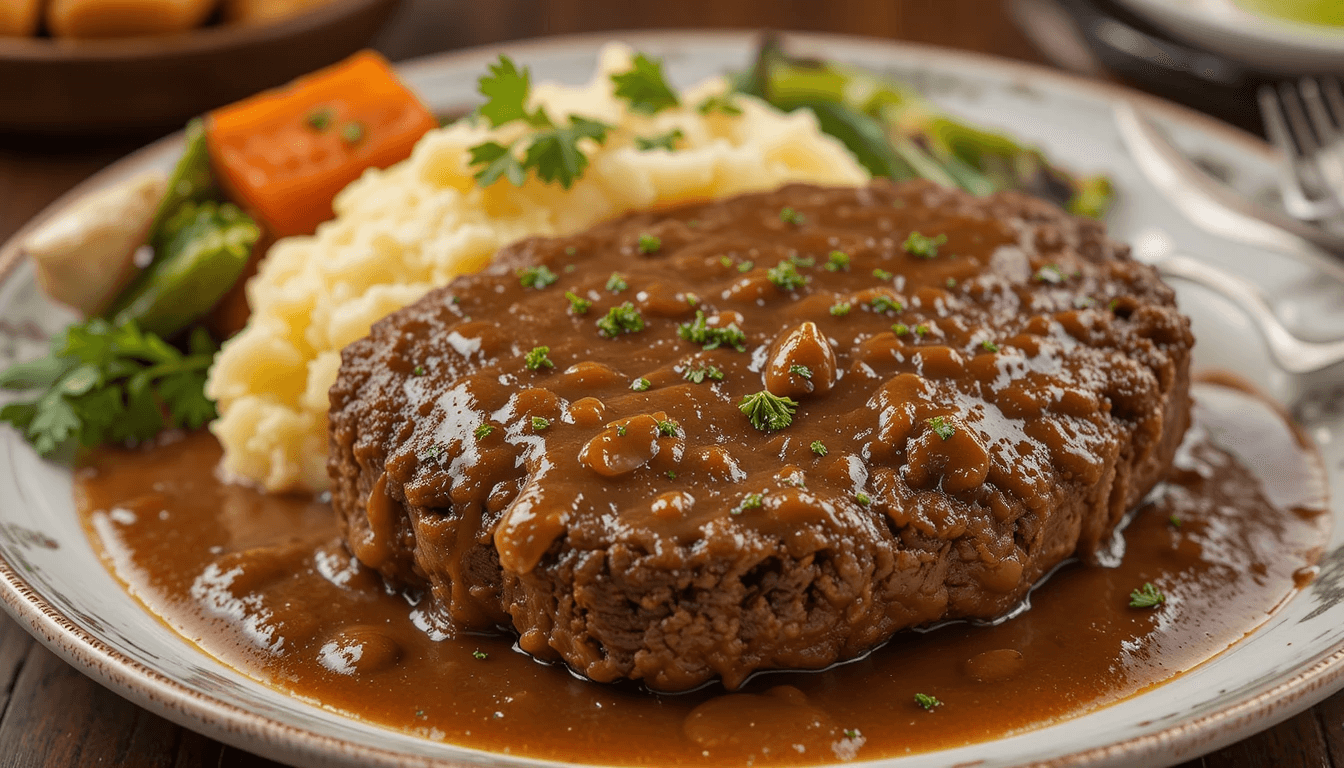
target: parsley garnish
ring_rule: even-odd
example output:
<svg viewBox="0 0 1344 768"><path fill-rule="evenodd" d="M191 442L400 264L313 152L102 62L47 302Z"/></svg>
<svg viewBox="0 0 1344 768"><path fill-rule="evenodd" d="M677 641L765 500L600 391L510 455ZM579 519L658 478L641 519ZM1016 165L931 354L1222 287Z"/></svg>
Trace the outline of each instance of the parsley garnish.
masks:
<svg viewBox="0 0 1344 768"><path fill-rule="evenodd" d="M830 252L825 268L829 271L833 272L840 271L848 271L850 263L850 258L848 254L838 250L834 250Z"/></svg>
<svg viewBox="0 0 1344 768"><path fill-rule="evenodd" d="M1128 605L1132 608L1150 608L1155 607L1165 602L1165 595L1159 591L1150 583L1146 583L1140 588L1132 591Z"/></svg>
<svg viewBox="0 0 1344 768"><path fill-rule="evenodd" d="M808 278L800 274L792 262L786 260L780 262L774 267L767 270L767 277L774 285L782 291L794 290L803 286L808 282Z"/></svg>
<svg viewBox="0 0 1344 768"><path fill-rule="evenodd" d="M851 304L848 302L838 302L830 307L830 313L832 316L841 317L847 315L851 309Z"/></svg>
<svg viewBox="0 0 1344 768"><path fill-rule="evenodd" d="M742 114L742 110L733 100L733 94L723 94L707 97L697 106L697 110L700 114L705 115L715 112L731 116L737 116Z"/></svg>
<svg viewBox="0 0 1344 768"><path fill-rule="evenodd" d="M812 377L812 371L807 366L794 364L790 366L789 369L790 374L794 374L810 380Z"/></svg>
<svg viewBox="0 0 1344 768"><path fill-rule="evenodd" d="M520 268L515 272L519 278L522 287L533 288L540 290L558 281L558 276L543 264L534 267Z"/></svg>
<svg viewBox="0 0 1344 768"><path fill-rule="evenodd" d="M733 265L733 261L729 256L725 255L721 255L718 260L720 265L726 268L731 268Z"/></svg>
<svg viewBox="0 0 1344 768"><path fill-rule="evenodd" d="M813 453L822 458L828 454L828 450L824 444L819 440L812 442L810 447Z"/></svg>
<svg viewBox="0 0 1344 768"><path fill-rule="evenodd" d="M1086 309L1095 306L1097 302L1094 298L1085 296L1079 296L1074 298L1072 304L1075 309Z"/></svg>
<svg viewBox="0 0 1344 768"><path fill-rule="evenodd" d="M627 101L630 111L650 115L655 114L661 110L678 106L680 102L675 92L667 83L664 76L662 60L651 58L642 53L637 53L633 58L631 70L611 75L611 79L614 85L614 95Z"/></svg>
<svg viewBox="0 0 1344 768"><path fill-rule="evenodd" d="M342 140L349 145L357 144L365 138L366 130L362 123L356 121L347 123L341 128L340 135Z"/></svg>
<svg viewBox="0 0 1344 768"><path fill-rule="evenodd" d="M761 493L747 494L737 508L731 510L731 514L738 515L747 509L751 509L760 508L763 504L763 497Z"/></svg>
<svg viewBox="0 0 1344 768"><path fill-rule="evenodd" d="M930 711L936 707L944 705L942 701L933 696L917 692L914 696L915 703L927 711Z"/></svg>
<svg viewBox="0 0 1344 768"><path fill-rule="evenodd" d="M1175 515L1171 515L1168 521L1171 526L1179 529L1183 524L1183 520Z"/></svg>
<svg viewBox="0 0 1344 768"><path fill-rule="evenodd" d="M605 317L597 321L598 328L606 337L611 338L624 333L635 333L643 330L645 325L642 316L637 308L630 302L626 302L619 306L611 308Z"/></svg>
<svg viewBox="0 0 1344 768"><path fill-rule="evenodd" d="M754 262L749 260L743 262L738 265L738 269L739 273L745 273L751 271L754 267Z"/></svg>
<svg viewBox="0 0 1344 768"><path fill-rule="evenodd" d="M908 254L926 259L937 258L939 246L947 242L947 237L944 233L931 237L923 235L916 231L911 233L903 244L903 248Z"/></svg>
<svg viewBox="0 0 1344 768"><path fill-rule="evenodd" d="M0 388L18 391L38 391L36 400L15 402L0 409L0 420L12 423L44 458L74 447L148 440L166 428L198 429L216 416L214 403L204 395L205 376L215 354L215 345L203 328L193 329L185 354L154 334L142 331L132 322L114 326L106 320L96 318L68 328L51 340L49 356L12 366L0 375Z"/></svg>
<svg viewBox="0 0 1344 768"><path fill-rule="evenodd" d="M417 377L425 376L427 372L423 365L417 365L412 369L412 374Z"/></svg>
<svg viewBox="0 0 1344 768"><path fill-rule="evenodd" d="M440 445L433 445L419 454L418 458L423 461L433 460L442 454L444 450L444 446Z"/></svg>
<svg viewBox="0 0 1344 768"><path fill-rule="evenodd" d="M627 427L624 425L618 425L616 431L617 437L624 437L627 433Z"/></svg>
<svg viewBox="0 0 1344 768"><path fill-rule="evenodd" d="M592 301L579 296L571 291L567 291L564 295L566 299L570 302L570 310L573 314L580 315L586 314L592 306Z"/></svg>
<svg viewBox="0 0 1344 768"><path fill-rule="evenodd" d="M571 114L568 126L543 128L507 147L491 140L469 148L471 167L482 166L474 175L480 187L488 187L503 176L516 186L520 186L525 182L528 171L534 172L538 179L546 183L558 182L566 190L583 174L588 164L588 159L578 146L580 139L591 139L600 144L605 142L609 126L597 121ZM513 148L524 141L528 142L522 160L518 158Z"/></svg>
<svg viewBox="0 0 1344 768"><path fill-rule="evenodd" d="M1061 284L1066 280L1066 276L1060 266L1056 264L1051 264L1042 267L1035 273L1033 279L1038 282L1043 282L1055 285Z"/></svg>
<svg viewBox="0 0 1344 768"><path fill-rule="evenodd" d="M550 421L543 417L535 416L531 418L531 425L534 431L542 431L546 429L550 426Z"/></svg>
<svg viewBox="0 0 1344 768"><path fill-rule="evenodd" d="M656 236L646 233L639 235L638 245L638 249L641 254L650 254L658 252L661 247L661 240Z"/></svg>
<svg viewBox="0 0 1344 768"><path fill-rule="evenodd" d="M479 650L475 650L471 653L473 657L478 660L485 660L489 658L488 653Z"/></svg>
<svg viewBox="0 0 1344 768"><path fill-rule="evenodd" d="M1000 346L991 340L985 339L979 344L983 349L989 352L996 352L1000 351Z"/></svg>
<svg viewBox="0 0 1344 768"><path fill-rule="evenodd" d="M779 216L781 221L785 223L801 226L806 220L804 216L791 207L785 207L781 209Z"/></svg>
<svg viewBox="0 0 1344 768"><path fill-rule="evenodd" d="M950 277L946 279L945 284L946 288L950 289L954 289L958 283L955 278Z"/></svg>
<svg viewBox="0 0 1344 768"><path fill-rule="evenodd" d="M816 262L815 257L800 257L795 253L788 256L788 261L798 268L810 268L815 266Z"/></svg>
<svg viewBox="0 0 1344 768"><path fill-rule="evenodd" d="M955 427L947 422L945 417L941 416L925 419L926 424L943 440L947 440L955 434Z"/></svg>
<svg viewBox="0 0 1344 768"><path fill-rule="evenodd" d="M860 505L867 506L871 504L871 499L865 492L857 492L855 495L855 499Z"/></svg>
<svg viewBox="0 0 1344 768"><path fill-rule="evenodd" d="M641 377L632 382L630 389L639 392L644 392L651 388L651 382L648 378Z"/></svg>
<svg viewBox="0 0 1344 768"><path fill-rule="evenodd" d="M636 136L634 140L636 148L640 151L650 151L656 149L663 149L670 152L675 150L675 143L684 138L684 133L679 129L673 129L665 133L647 137Z"/></svg>
<svg viewBox="0 0 1344 768"><path fill-rule="evenodd" d="M305 119L306 124L315 131L319 132L323 132L329 127L331 122L334 117L334 111L329 107L324 106L313 110L309 113Z"/></svg>
<svg viewBox="0 0 1344 768"><path fill-rule="evenodd" d="M677 473L673 470L669 469L665 474L670 479L676 479Z"/></svg>
<svg viewBox="0 0 1344 768"><path fill-rule="evenodd" d="M610 276L605 285L605 289L612 293L619 293L625 290L629 287L627 281L618 273L613 272Z"/></svg>
<svg viewBox="0 0 1344 768"><path fill-rule="evenodd" d="M790 425L799 403L790 398L776 396L765 389L754 394L746 396L740 401L738 408L748 417L755 428L762 431L770 431L782 429Z"/></svg>
<svg viewBox="0 0 1344 768"><path fill-rule="evenodd" d="M846 739L855 740L861 737L861 732L857 729L846 729L842 732Z"/></svg>
<svg viewBox="0 0 1344 768"><path fill-rule="evenodd" d="M703 345L704 350L712 350L722 346L731 346L740 352L745 350L745 333L734 324L723 327L712 327L707 324L705 313L701 310L697 310L695 320L678 326L678 335L681 339Z"/></svg>
<svg viewBox="0 0 1344 768"><path fill-rule="evenodd" d="M702 366L704 367L691 368L687 368L683 378L697 384L703 383L706 378L713 380L720 381L724 379L724 375L722 371L713 365Z"/></svg>
<svg viewBox="0 0 1344 768"><path fill-rule="evenodd" d="M660 435L665 436L674 437L678 435L678 426L676 422L671 420L662 420L657 422L657 425Z"/></svg>
<svg viewBox="0 0 1344 768"><path fill-rule="evenodd" d="M893 277L893 273L879 268L875 268L872 273L873 276L881 280L891 280Z"/></svg>
<svg viewBox="0 0 1344 768"><path fill-rule="evenodd" d="M905 324L901 323L897 323L892 326L893 333L898 337L908 335L910 331L909 327Z"/></svg>
<svg viewBox="0 0 1344 768"><path fill-rule="evenodd" d="M878 295L873 298L870 303L874 312L881 312L894 311L899 312L904 309L903 303L885 295Z"/></svg>
<svg viewBox="0 0 1344 768"><path fill-rule="evenodd" d="M473 434L476 440L481 440L490 435L495 429L494 425L486 424L482 424L475 429Z"/></svg>
<svg viewBox="0 0 1344 768"><path fill-rule="evenodd" d="M547 125L550 121L539 111L530 113L525 109L530 90L530 71L526 67L520 71L509 57L501 55L497 63L488 65L488 74L478 78L478 92L488 100L475 111L488 120L492 127L497 127L516 120L523 120L533 125Z"/></svg>
<svg viewBox="0 0 1344 768"><path fill-rule="evenodd" d="M544 368L554 368L554 363L549 359L548 355L550 348L547 346L536 346L525 355L525 364L527 369L535 371Z"/></svg>
<svg viewBox="0 0 1344 768"><path fill-rule="evenodd" d="M919 324L914 329L916 334L921 337L930 334L930 327L925 324Z"/></svg>

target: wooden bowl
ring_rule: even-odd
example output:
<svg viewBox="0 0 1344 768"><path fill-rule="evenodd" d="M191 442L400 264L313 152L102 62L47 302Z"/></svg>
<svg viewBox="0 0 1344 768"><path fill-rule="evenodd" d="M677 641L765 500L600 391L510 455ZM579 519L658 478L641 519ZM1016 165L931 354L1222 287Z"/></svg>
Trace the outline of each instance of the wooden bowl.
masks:
<svg viewBox="0 0 1344 768"><path fill-rule="evenodd" d="M273 24L250 26L211 26L183 34L128 39L83 41L0 37L0 130L30 133L111 133L180 127L188 118L279 84L334 62L369 44L402 0L334 0L330 4Z"/></svg>

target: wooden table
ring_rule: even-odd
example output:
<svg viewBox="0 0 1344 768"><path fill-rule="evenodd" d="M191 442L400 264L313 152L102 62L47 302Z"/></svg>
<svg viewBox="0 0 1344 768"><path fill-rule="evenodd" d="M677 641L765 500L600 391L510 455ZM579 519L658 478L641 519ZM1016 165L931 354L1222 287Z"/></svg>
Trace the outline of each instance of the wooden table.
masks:
<svg viewBox="0 0 1344 768"><path fill-rule="evenodd" d="M412 0L383 35L379 46L395 59L448 49L528 37L594 31L664 27L771 28L841 32L931 43L1033 61L1043 60L1026 39L1015 30L1000 0L681 0L648 4L629 0ZM98 685L48 652L7 617L0 616L0 767L109 765L197 767L264 764L268 761L183 729L141 709ZM9 237L22 223L75 183L154 137L77 140L0 137L0 242ZM1311 710L1237 744L1188 763L1181 768L1344 767L1344 696L1343 692Z"/></svg>

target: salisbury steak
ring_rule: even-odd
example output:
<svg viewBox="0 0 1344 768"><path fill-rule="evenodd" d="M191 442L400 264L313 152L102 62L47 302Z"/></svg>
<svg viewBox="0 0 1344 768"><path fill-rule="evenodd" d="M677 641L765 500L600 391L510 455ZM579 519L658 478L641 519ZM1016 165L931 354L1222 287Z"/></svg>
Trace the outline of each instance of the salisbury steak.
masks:
<svg viewBox="0 0 1344 768"><path fill-rule="evenodd" d="M980 199L925 183L877 183L856 190L790 186L775 192L628 216L572 237L524 240L500 253L491 272L459 279L378 323L368 337L348 347L330 400L332 499L353 553L397 586L430 590L436 624L445 631L513 626L526 652L565 662L595 680L640 679L655 689L685 689L717 676L731 687L764 668L818 668L868 650L900 629L958 617L991 618L1013 608L1035 580L1072 554L1093 558L1126 512L1162 477L1188 424L1190 331L1168 288L1094 223L1017 193Z"/></svg>

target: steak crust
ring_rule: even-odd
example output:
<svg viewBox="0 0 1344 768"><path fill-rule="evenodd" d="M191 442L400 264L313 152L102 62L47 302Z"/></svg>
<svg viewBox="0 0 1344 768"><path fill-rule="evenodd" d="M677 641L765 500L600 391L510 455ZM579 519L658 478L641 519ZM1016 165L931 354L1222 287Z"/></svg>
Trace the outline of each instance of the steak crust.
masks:
<svg viewBox="0 0 1344 768"><path fill-rule="evenodd" d="M375 324L369 336L345 348L330 410L332 501L353 554L397 587L424 591L440 631L511 628L523 649L600 681L636 679L657 690L684 690L718 677L731 688L763 668L816 669L864 653L902 629L958 618L992 619L1016 607L1034 583L1068 557L1094 560L1105 551L1118 524L1162 478L1189 423L1189 361L1193 338L1170 289L1097 224L1020 193L978 198L920 181L856 188L789 186L773 192L630 215L570 237L525 240L502 251L489 272L461 278ZM741 405L764 390L797 403L789 424L750 418Z"/></svg>

